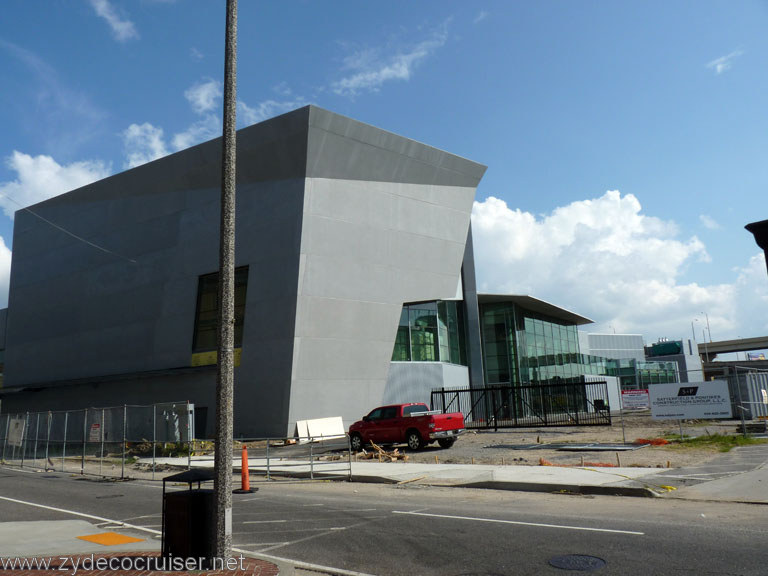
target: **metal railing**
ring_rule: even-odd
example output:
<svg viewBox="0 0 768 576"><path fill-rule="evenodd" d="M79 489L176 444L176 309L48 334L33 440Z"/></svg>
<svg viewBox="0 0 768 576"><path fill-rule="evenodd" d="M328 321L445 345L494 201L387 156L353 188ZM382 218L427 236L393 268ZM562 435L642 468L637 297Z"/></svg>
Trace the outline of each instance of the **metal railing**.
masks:
<svg viewBox="0 0 768 576"><path fill-rule="evenodd" d="M463 412L466 429L509 428L551 426L594 426L611 424L608 390L606 381L585 383L568 383L527 386L500 386L472 389L438 389L431 392L431 402L433 409L445 412Z"/></svg>
<svg viewBox="0 0 768 576"><path fill-rule="evenodd" d="M351 463L351 449L348 435L327 437L320 436L310 439L287 438L283 439L269 438L240 438L235 440L235 444L246 445L248 449L248 466L252 480L259 481L259 475L265 482L282 478L301 479L337 479L350 480L352 476ZM240 455L241 448L235 445L235 458ZM193 465L202 464L195 456ZM236 459L236 467L240 463Z"/></svg>

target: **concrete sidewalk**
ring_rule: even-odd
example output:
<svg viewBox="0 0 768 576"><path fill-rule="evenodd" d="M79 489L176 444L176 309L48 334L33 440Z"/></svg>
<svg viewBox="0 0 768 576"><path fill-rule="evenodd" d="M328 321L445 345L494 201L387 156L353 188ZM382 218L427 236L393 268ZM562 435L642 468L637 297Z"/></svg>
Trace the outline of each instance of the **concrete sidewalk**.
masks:
<svg viewBox="0 0 768 576"><path fill-rule="evenodd" d="M369 461L351 463L351 480L357 482L446 486L557 493L557 492L652 497L658 496L704 500L718 500L730 502L768 503L768 443L736 448L697 467L673 469L628 467L624 468L609 467L505 466L470 464L429 464L405 462L382 463ZM300 461L276 460L269 463L270 474L277 476L324 479L348 474L347 462L341 461L312 466ZM264 474L267 467L266 459L250 457L248 466L252 474ZM187 458L157 458L157 464L186 468ZM196 457L191 460L192 467L213 467L213 457ZM233 461L234 470L240 471L240 458Z"/></svg>

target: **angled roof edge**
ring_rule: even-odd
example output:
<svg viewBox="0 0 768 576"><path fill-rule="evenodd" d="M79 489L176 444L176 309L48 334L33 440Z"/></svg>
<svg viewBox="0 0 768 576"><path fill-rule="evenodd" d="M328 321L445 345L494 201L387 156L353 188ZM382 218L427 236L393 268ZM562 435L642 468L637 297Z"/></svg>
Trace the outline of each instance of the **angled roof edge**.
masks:
<svg viewBox="0 0 768 576"><path fill-rule="evenodd" d="M481 304L486 304L510 302L518 305L526 309L536 312L577 325L582 325L594 323L594 321L578 314L540 299L527 295L499 294L478 294L478 302Z"/></svg>

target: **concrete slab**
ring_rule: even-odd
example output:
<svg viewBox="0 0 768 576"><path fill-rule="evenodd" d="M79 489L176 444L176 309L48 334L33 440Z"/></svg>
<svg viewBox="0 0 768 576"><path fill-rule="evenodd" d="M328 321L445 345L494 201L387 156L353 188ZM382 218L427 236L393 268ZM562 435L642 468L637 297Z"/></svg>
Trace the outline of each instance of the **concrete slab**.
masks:
<svg viewBox="0 0 768 576"><path fill-rule="evenodd" d="M161 543L150 535L138 535L137 538L143 538L142 542L131 542L108 546L80 539L79 537L112 532L115 528L108 530L98 528L85 520L63 520L59 521L38 521L0 522L0 557L17 557L50 556L127 551L158 551Z"/></svg>

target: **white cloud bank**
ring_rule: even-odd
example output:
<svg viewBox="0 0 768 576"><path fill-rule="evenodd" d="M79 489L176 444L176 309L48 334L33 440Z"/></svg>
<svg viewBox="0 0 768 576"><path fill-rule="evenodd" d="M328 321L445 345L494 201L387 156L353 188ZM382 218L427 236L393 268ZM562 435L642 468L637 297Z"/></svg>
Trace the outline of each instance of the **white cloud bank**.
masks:
<svg viewBox="0 0 768 576"><path fill-rule="evenodd" d="M509 208L505 202L493 197L475 203L472 218L478 286L481 292L527 294L549 301L593 319L597 323L585 328L594 331L606 331L609 324L618 332L646 334L646 339L690 337L691 320L707 310L714 339L765 334L768 330L766 314L755 314L755 310L765 310L768 305L768 279L762 254L753 258L742 268L734 270L734 283L705 286L694 283L681 283L680 279L689 263L710 260L705 248L698 238L681 239L674 223L642 214L640 202L632 195L622 195L617 191L609 191L599 198L574 202L538 218L531 213Z"/></svg>
<svg viewBox="0 0 768 576"><path fill-rule="evenodd" d="M32 156L14 150L11 156L5 159L6 166L17 174L14 180L0 183L0 206L8 218L13 218L14 212L23 207L29 206L103 178L111 174L110 166L100 161L80 161L65 165L58 164L52 157L44 155Z"/></svg>

